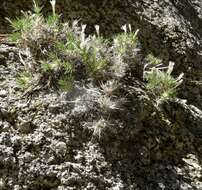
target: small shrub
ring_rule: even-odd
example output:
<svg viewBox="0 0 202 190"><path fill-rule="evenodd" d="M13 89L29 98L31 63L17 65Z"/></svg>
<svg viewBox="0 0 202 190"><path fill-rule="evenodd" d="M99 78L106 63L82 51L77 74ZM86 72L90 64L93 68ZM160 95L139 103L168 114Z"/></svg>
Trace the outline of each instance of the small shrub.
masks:
<svg viewBox="0 0 202 190"><path fill-rule="evenodd" d="M113 78L120 79L124 77L125 76L129 66L124 62L121 56L114 56L113 59L113 63L111 67L110 68L110 72Z"/></svg>
<svg viewBox="0 0 202 190"><path fill-rule="evenodd" d="M136 32L132 32L131 25L128 25L128 29L126 24L121 28L125 31L124 32L114 36L113 41L113 53L112 51L113 56L113 60L114 64L111 68L111 70L115 77L120 79L130 72L132 75L138 77L138 78L142 78L142 74L143 66L141 62L141 56L138 52L140 51L139 46L140 48L140 45L138 41L138 34L139 30L136 30Z"/></svg>
<svg viewBox="0 0 202 190"><path fill-rule="evenodd" d="M12 20L8 19L13 29L13 33L11 35L11 40L16 43L19 47L26 49L27 47L34 58L38 59L40 56L41 58L44 56L44 52L49 51L52 49L52 44L53 44L57 41L59 33L60 33L61 26L59 20L60 16L56 14L53 14L45 18L40 11L41 11L42 8L38 6L36 2L34 0L34 11L32 12L23 12L23 16L14 20Z"/></svg>
<svg viewBox="0 0 202 190"><path fill-rule="evenodd" d="M177 88L182 82L183 73L177 78L175 78L171 75L174 65L173 63L170 63L168 67L167 71L164 71L160 70L160 68L153 67L150 71L145 71L145 78L147 82L146 86L148 90L152 92L156 98L157 102L166 101L166 100L170 100L176 97L177 93Z"/></svg>
<svg viewBox="0 0 202 190"><path fill-rule="evenodd" d="M131 30L131 26L129 25L129 31L125 30L124 34L119 34L115 36L112 43L108 40L104 39L100 34L98 25L95 26L96 30L96 35L85 36L85 31L86 25L79 25L77 20L71 24L67 23L62 23L60 20L60 15L56 14L55 9L56 0L51 0L52 14L45 18L41 12L42 8L38 6L34 0L34 9L33 13L29 12L24 12L22 17L18 18L13 21L9 20L13 29L11 37L21 49L20 60L24 66L24 70L31 72L33 78L37 78L34 76L39 76L37 84L43 87L57 87L63 90L70 90L74 84L74 80L80 80L79 76L86 80L90 78L88 81L93 81L97 84L104 83L109 79L113 79L118 80L123 77L124 77L129 65L124 61L123 57L130 54L137 46L137 32L133 33ZM106 85L104 90L106 94L110 94L109 90L113 91L113 86ZM112 85L116 86L115 81Z"/></svg>
<svg viewBox="0 0 202 190"><path fill-rule="evenodd" d="M150 65L155 66L156 66L162 63L162 60L156 57L152 54L148 54L146 58L146 60Z"/></svg>
<svg viewBox="0 0 202 190"><path fill-rule="evenodd" d="M105 96L101 96L98 100L98 104L99 103L101 109L105 112L109 112L113 110L118 110L120 109L118 103L118 101L113 101L111 97L107 96L103 95Z"/></svg>
<svg viewBox="0 0 202 190"><path fill-rule="evenodd" d="M8 19L11 24L12 29L13 27L13 32L10 36L11 41L14 43L20 43L22 39L21 40L22 34L24 31L28 31L30 29L31 25L30 18L26 15L25 14L23 18L17 18L17 19L12 21Z"/></svg>
<svg viewBox="0 0 202 190"><path fill-rule="evenodd" d="M94 36L86 39L81 45L81 56L84 63L87 67L88 72L92 74L92 75L97 74L97 73L105 68L108 62L107 53L107 41L100 37L97 37L97 38Z"/></svg>
<svg viewBox="0 0 202 190"><path fill-rule="evenodd" d="M138 29L135 33L133 32L132 32L130 24L129 27L129 32L127 31L127 27L126 25L121 28L124 30L124 33L119 34L114 37L113 41L114 41L113 45L114 47L114 51L117 55L121 55L122 56L126 54L130 51L132 51L137 48L138 40L137 36L138 32Z"/></svg>
<svg viewBox="0 0 202 190"><path fill-rule="evenodd" d="M74 81L74 77L70 74L71 75L64 75L60 77L58 81L58 85L59 89L63 90L64 91L69 91L73 86Z"/></svg>
<svg viewBox="0 0 202 190"><path fill-rule="evenodd" d="M20 74L17 78L17 83L20 88L24 89L28 88L29 85L32 78L32 77L31 73L27 72L24 72L20 73Z"/></svg>

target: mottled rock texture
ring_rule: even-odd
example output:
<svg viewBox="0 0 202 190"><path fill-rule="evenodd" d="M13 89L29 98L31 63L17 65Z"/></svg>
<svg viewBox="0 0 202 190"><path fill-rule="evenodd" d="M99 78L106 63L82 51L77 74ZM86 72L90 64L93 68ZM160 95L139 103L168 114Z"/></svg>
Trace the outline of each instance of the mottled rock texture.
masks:
<svg viewBox="0 0 202 190"><path fill-rule="evenodd" d="M172 102L164 103L158 108L138 78L131 82L130 89L126 79L122 81L122 91L128 96L123 108L109 116L100 112L94 100L97 95L92 87L77 86L71 93L59 93L52 90L39 92L28 98L22 96L22 92L16 84L16 78L23 68L19 60L17 48L4 44L0 46L0 189L5 190L119 190L202 190L202 169L201 165L202 159L202 114L201 109L202 82L202 2L198 0L152 0L110 1L82 0L58 1L57 9L62 11L63 19L72 19L81 18L82 23L87 23L89 32L93 31L93 24L99 24L103 34L109 35L120 31L120 26L126 23L131 23L134 28L140 28L140 39L144 53L152 52L162 58L166 63L171 60L176 63L176 74L186 72L184 86L181 92L181 97L188 99L187 103L180 99ZM19 15L21 9L26 10L32 6L31 2L26 0L9 0L1 2L0 10L1 20L0 28L1 32L7 32L7 24L4 18ZM101 115L108 118L109 126L96 131L93 127L95 121L102 119ZM43 1L45 13L50 7L47 1Z"/></svg>
<svg viewBox="0 0 202 190"><path fill-rule="evenodd" d="M181 96L198 107L202 108L202 24L202 2L199 0L120 0L112 0L108 1L104 0L100 1L90 0L62 0L57 2L57 10L62 13L64 19L81 19L81 22L88 24L88 32L93 31L93 25L100 24L102 33L109 35L120 31L121 26L127 23L131 23L134 28L140 28L140 37L143 48L146 52L152 52L162 58L166 63L170 60L174 61L177 65L175 73L186 72L186 79L184 83L184 87L181 92ZM7 32L8 24L4 19L4 17L14 17L20 14L20 10L26 10L32 7L31 0L27 1L23 0L9 0L1 2L0 13L0 32ZM48 1L42 0L40 2L44 7L44 13L51 9Z"/></svg>
<svg viewBox="0 0 202 190"><path fill-rule="evenodd" d="M180 100L164 103L158 106L146 90L143 83L138 78L125 76L120 82L120 88L121 96L116 97L117 101L124 96L125 100L120 110L102 110L96 101L101 95L97 86L85 86L78 83L72 91L60 93L53 90L39 91L32 94L28 97L23 97L23 92L16 83L16 78L21 71L23 66L19 61L18 48L3 44L0 48L1 57L0 68L0 189L5 190L81 190L129 190L177 190L202 189L201 174L201 160L202 150L201 146L202 126L202 112L194 106ZM96 127L94 125L104 119L106 123Z"/></svg>

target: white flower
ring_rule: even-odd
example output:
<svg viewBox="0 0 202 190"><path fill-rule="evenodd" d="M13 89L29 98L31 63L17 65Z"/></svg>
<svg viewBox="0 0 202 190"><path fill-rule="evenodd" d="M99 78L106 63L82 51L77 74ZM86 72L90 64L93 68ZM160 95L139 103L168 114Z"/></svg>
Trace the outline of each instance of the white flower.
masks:
<svg viewBox="0 0 202 190"><path fill-rule="evenodd" d="M96 32L99 37L100 34L100 29L99 25L95 25Z"/></svg>
<svg viewBox="0 0 202 190"><path fill-rule="evenodd" d="M51 0L50 2L52 7L53 13L54 16L55 14L55 10L56 0Z"/></svg>
<svg viewBox="0 0 202 190"><path fill-rule="evenodd" d="M169 75L171 74L174 68L175 63L170 61L169 64L167 72Z"/></svg>
<svg viewBox="0 0 202 190"><path fill-rule="evenodd" d="M128 26L130 32L132 32L132 28L130 23Z"/></svg>
<svg viewBox="0 0 202 190"><path fill-rule="evenodd" d="M121 27L121 28L126 34L127 32L127 28L126 24Z"/></svg>
<svg viewBox="0 0 202 190"><path fill-rule="evenodd" d="M85 42L85 30L87 25L82 25L81 28L81 37L80 35L81 39L81 43L84 44Z"/></svg>

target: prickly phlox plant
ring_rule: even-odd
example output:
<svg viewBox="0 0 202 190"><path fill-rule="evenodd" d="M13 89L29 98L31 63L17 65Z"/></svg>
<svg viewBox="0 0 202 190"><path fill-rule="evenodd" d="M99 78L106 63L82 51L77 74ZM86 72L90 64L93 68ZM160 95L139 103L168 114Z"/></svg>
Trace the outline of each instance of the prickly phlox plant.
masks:
<svg viewBox="0 0 202 190"><path fill-rule="evenodd" d="M77 21L70 23L62 23L60 17L56 12L55 7L56 2L51 0L52 12L48 17L44 17L39 6L34 1L34 12L23 12L23 16L13 21L9 20L13 29L11 36L11 40L19 47L19 59L24 69L17 77L16 82L23 91L23 95L32 93L38 90L47 90L52 89L66 92L67 97L72 96L81 92L77 97L70 102L68 98L68 103L74 105L71 113L77 118L81 116L85 118L82 124L84 128L87 127L92 131L92 140L98 139L100 143L105 135L114 131L117 126L133 125L133 114L127 114L135 112L134 108L137 103L137 92L144 91L149 91L151 96L148 100L154 99L157 105L161 102L175 98L177 93L177 88L182 82L183 73L177 79L171 75L174 65L172 63L167 67L163 67L162 61L150 54L144 58L140 50L140 45L138 41L138 30L133 32L130 25L125 25L121 28L125 31L116 35L109 39L105 39L100 33L98 24L95 27L96 33L92 35L85 35L86 25L82 25ZM136 86L141 84L141 89ZM79 114L85 112L85 115ZM143 86L147 87L142 90Z"/></svg>
<svg viewBox="0 0 202 190"><path fill-rule="evenodd" d="M74 86L74 82L78 79L78 76L85 79L91 78L94 80L102 80L107 76L112 79L115 75L117 79L123 77L127 69L127 64L123 62L122 58L123 54L126 54L126 50L130 45L131 49L135 47L137 42L137 34L131 31L128 33L126 32L115 37L114 38L112 43L100 36L99 27L98 25L95 26L96 34L86 36L85 31L86 25L79 25L79 21L75 21L72 23L62 23L60 20L60 15L57 14L55 10L55 0L51 1L52 10L52 14L45 18L41 12L42 8L34 1L34 12L23 12L23 16L14 20L9 20L13 29L13 33L10 35L12 41L20 47L19 57L25 68L25 71L30 71L32 76L37 73L39 77L39 84L44 87L58 87L61 89L66 90L70 89Z"/></svg>
<svg viewBox="0 0 202 190"><path fill-rule="evenodd" d="M174 66L174 62L170 62L168 66L169 67L153 67L148 71L146 71L144 72L145 78L147 82L146 86L148 90L152 92L156 99L157 103L160 103L164 101L173 99L176 97L177 93L177 89L179 86L183 81L182 79L184 74L182 73L176 78L174 78L171 74L173 70ZM167 69L166 70L166 71L163 70Z"/></svg>
<svg viewBox="0 0 202 190"><path fill-rule="evenodd" d="M132 85L135 77L139 77L139 80L145 79L147 89L153 93L157 101L175 98L178 86L182 83L182 74L176 79L170 76L174 65L169 65L168 71L164 71L159 68L161 60L150 54L146 57L146 64L142 63L139 57L139 44L137 36L139 31L133 32L130 25L125 25L121 28L125 31L116 35L111 39L106 39L101 36L98 25L95 26L96 33L93 35L85 35L86 25L82 25L77 21L70 23L62 23L59 14L56 13L55 6L56 0L51 0L52 13L45 18L41 12L42 8L34 1L34 12L23 12L23 16L14 20L9 20L13 29L11 36L11 40L17 44L20 48L19 55L20 60L25 70L18 76L17 82L24 89L30 87L32 79L37 80L36 84L44 89L49 88L57 88L60 90L67 91L73 89L75 84L82 83L86 84L91 83L99 87L101 95L96 101L100 108L104 112L109 112L109 110L121 110L120 105L122 105L125 95L119 97L124 80L129 83L125 85ZM139 75L135 75L134 72L139 72Z"/></svg>

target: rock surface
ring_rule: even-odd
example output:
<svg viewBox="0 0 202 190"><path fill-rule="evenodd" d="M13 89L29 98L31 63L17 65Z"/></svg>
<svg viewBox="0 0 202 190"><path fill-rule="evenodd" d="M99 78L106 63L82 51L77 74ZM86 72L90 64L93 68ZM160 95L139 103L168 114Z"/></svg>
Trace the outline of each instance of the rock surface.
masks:
<svg viewBox="0 0 202 190"><path fill-rule="evenodd" d="M122 90L126 95L127 100L119 111L112 112L110 116L101 112L95 100L100 95L95 87L77 85L71 92L59 93L52 90L42 91L32 94L28 97L22 97L23 93L16 84L16 78L22 67L17 55L18 49L7 45L0 45L0 52L5 58L0 65L0 137L0 190L34 190L38 189L45 190L87 189L140 190L155 190L202 189L201 173L202 169L201 164L202 148L201 144L202 124L202 115L200 110L194 106L187 104L180 99L169 103L165 103L158 107L145 90L143 84L136 79L130 81L131 89L127 85L128 81L123 80ZM95 128L96 121L103 122L100 116L108 118L108 125L103 125L99 128Z"/></svg>
<svg viewBox="0 0 202 190"><path fill-rule="evenodd" d="M112 115L102 114L95 100L101 95L95 87L78 84L71 92L59 93L53 90L39 91L26 98L16 83L16 78L22 69L18 56L18 49L8 44L0 44L0 190L64 190L68 189L101 190L109 189L116 190L198 190L202 189L202 168L201 164L202 158L202 103L201 99L202 91L201 81L202 77L202 3L198 0L181 0L175 1L171 0L111 1L91 1L58 1L58 9L63 6L63 17L72 19L79 18L85 23L89 24L89 32L93 30L93 24L100 24L104 34L109 35L120 30L120 26L128 22L132 24L134 28L140 28L140 39L144 52L152 52L159 56L166 62L173 60L176 64L176 74L186 72L186 79L180 96L188 101L180 99L157 106L145 89L143 84L138 79L122 81L122 90L126 95L127 100L119 111L112 112ZM13 10L16 10L15 15L20 14L19 10L31 7L31 3L27 1L17 1L9 0L3 2L0 8L0 14L4 17L14 16ZM6 22L1 20L2 32L7 31ZM107 125L103 124L102 116L108 118ZM102 124L100 128L94 128L97 123ZM129 88L127 81L131 83Z"/></svg>

